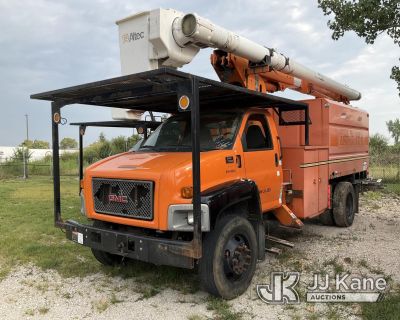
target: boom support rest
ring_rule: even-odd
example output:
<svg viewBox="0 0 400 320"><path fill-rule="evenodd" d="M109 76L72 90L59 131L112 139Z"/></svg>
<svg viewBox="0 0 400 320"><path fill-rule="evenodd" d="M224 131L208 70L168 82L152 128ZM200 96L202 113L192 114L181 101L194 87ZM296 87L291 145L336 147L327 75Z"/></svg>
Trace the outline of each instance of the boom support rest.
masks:
<svg viewBox="0 0 400 320"><path fill-rule="evenodd" d="M294 228L299 229L301 229L304 225L300 219L296 217L294 213L284 204L282 206L277 209L274 210L274 214L280 223L285 226Z"/></svg>
<svg viewBox="0 0 400 320"><path fill-rule="evenodd" d="M215 50L211 55L211 63L221 81L224 82L238 85L256 91L267 93L271 93L288 89L294 90L304 94L312 95L318 98L326 98L349 104L349 98L335 91L329 90L304 79L299 79L289 74L284 73L265 64L255 64L246 59L233 54L219 50Z"/></svg>

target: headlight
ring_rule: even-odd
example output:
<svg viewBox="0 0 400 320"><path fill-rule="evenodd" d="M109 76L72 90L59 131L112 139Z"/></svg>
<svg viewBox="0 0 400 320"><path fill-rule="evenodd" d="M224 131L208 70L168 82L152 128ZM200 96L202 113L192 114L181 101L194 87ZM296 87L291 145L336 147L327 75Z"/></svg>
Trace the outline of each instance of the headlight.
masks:
<svg viewBox="0 0 400 320"><path fill-rule="evenodd" d="M86 216L87 215L86 212L85 199L84 197L83 190L82 188L80 194L81 206L81 210L80 210L82 215Z"/></svg>
<svg viewBox="0 0 400 320"><path fill-rule="evenodd" d="M170 205L168 211L168 230L175 231L193 231L193 225L194 221L193 212L193 204L178 204L176 205ZM209 208L207 204L201 204L201 229L205 232L210 231L210 227Z"/></svg>

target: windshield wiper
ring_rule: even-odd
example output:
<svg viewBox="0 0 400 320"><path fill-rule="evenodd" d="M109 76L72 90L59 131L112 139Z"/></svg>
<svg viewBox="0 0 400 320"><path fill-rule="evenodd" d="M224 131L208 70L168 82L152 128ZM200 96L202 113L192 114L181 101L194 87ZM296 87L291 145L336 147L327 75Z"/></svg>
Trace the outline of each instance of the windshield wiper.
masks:
<svg viewBox="0 0 400 320"><path fill-rule="evenodd" d="M143 146L138 149L139 151L144 150L156 150L157 148L153 146Z"/></svg>
<svg viewBox="0 0 400 320"><path fill-rule="evenodd" d="M190 151L192 150L192 146L186 145L180 145L176 146L159 146L161 147L145 146L141 147L138 151L142 151L149 150L157 152L168 151L186 151L184 152ZM209 151L218 150L218 148L212 147L202 147L201 146L200 151Z"/></svg>
<svg viewBox="0 0 400 320"><path fill-rule="evenodd" d="M178 146L162 146L158 147L158 150L163 151L172 151L170 150L176 151L180 151L178 150L182 149L183 146L176 145Z"/></svg>
<svg viewBox="0 0 400 320"><path fill-rule="evenodd" d="M139 147L139 151L143 151L148 150L159 152L162 151L177 150L180 146L164 146L160 147L150 146L144 146L140 148Z"/></svg>

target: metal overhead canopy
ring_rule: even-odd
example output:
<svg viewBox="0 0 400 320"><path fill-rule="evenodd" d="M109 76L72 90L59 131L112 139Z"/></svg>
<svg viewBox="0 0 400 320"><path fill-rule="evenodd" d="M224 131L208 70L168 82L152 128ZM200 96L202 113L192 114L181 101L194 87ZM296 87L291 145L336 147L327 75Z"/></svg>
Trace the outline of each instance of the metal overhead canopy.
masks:
<svg viewBox="0 0 400 320"><path fill-rule="evenodd" d="M90 83L57 90L31 95L32 99L44 100L62 103L62 105L81 104L159 112L172 113L177 113L177 93L186 91L189 80L197 77L199 84L199 91L200 109L220 109L243 108L256 106L266 108L273 107L277 108L282 107L304 108L308 104L271 95L253 91L240 87L200 77L168 68L159 69Z"/></svg>
<svg viewBox="0 0 400 320"><path fill-rule="evenodd" d="M131 120L123 120L121 121L109 121L87 122L78 122L72 123L70 125L79 126L79 180L83 179L83 137L85 133L87 127L104 127L125 128L143 128L144 139L146 139L148 134L147 129L153 130L157 128L162 122L153 121Z"/></svg>
<svg viewBox="0 0 400 320"><path fill-rule="evenodd" d="M61 122L61 110L64 106L74 104L92 105L119 108L168 113L186 112L190 113L192 154L193 218L193 239L189 242L171 245L170 248L171 252L193 259L199 259L202 255L201 200L200 161L200 111L207 110L226 110L253 107L272 108L276 111L295 110L304 110L304 119L308 118L308 104L249 90L236 86L215 81L167 68L154 70L105 80L53 91L31 95L32 99L51 101L52 141L53 153L54 225L65 229L67 234L72 237L72 232L78 228L79 224L71 220L63 221L61 215L60 167L59 148L59 126ZM80 129L80 136L79 140L80 148L79 156L80 162L79 179L83 179L83 134L88 123L76 123ZM179 106L178 99L186 94L190 100L189 106L183 109ZM309 122L304 120L305 132L305 141L308 145L308 130ZM114 126L117 122L106 123ZM97 121L93 126L101 124ZM81 184L78 188L81 192ZM107 125L103 122L103 126Z"/></svg>
<svg viewBox="0 0 400 320"><path fill-rule="evenodd" d="M130 120L118 120L113 121L109 121L87 122L79 122L71 123L70 125L78 126L91 127L105 127L126 128L134 128L141 127L148 128L153 130L157 128L162 122L154 121L131 120Z"/></svg>

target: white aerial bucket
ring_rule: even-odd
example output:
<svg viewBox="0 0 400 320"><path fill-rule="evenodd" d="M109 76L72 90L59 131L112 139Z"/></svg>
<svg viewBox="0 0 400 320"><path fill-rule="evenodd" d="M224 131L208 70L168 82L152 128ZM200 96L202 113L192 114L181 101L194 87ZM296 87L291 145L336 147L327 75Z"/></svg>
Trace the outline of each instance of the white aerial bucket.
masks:
<svg viewBox="0 0 400 320"><path fill-rule="evenodd" d="M190 45L183 47L179 46L175 40L172 31L174 21L183 16L183 13L172 9L158 9L144 12L129 16L116 22L119 28L119 39L121 66L122 75L132 74L157 69L163 66L173 67L178 68L191 61L201 48ZM112 109L112 115L113 119L140 119L143 113L142 111L129 110L123 109Z"/></svg>

